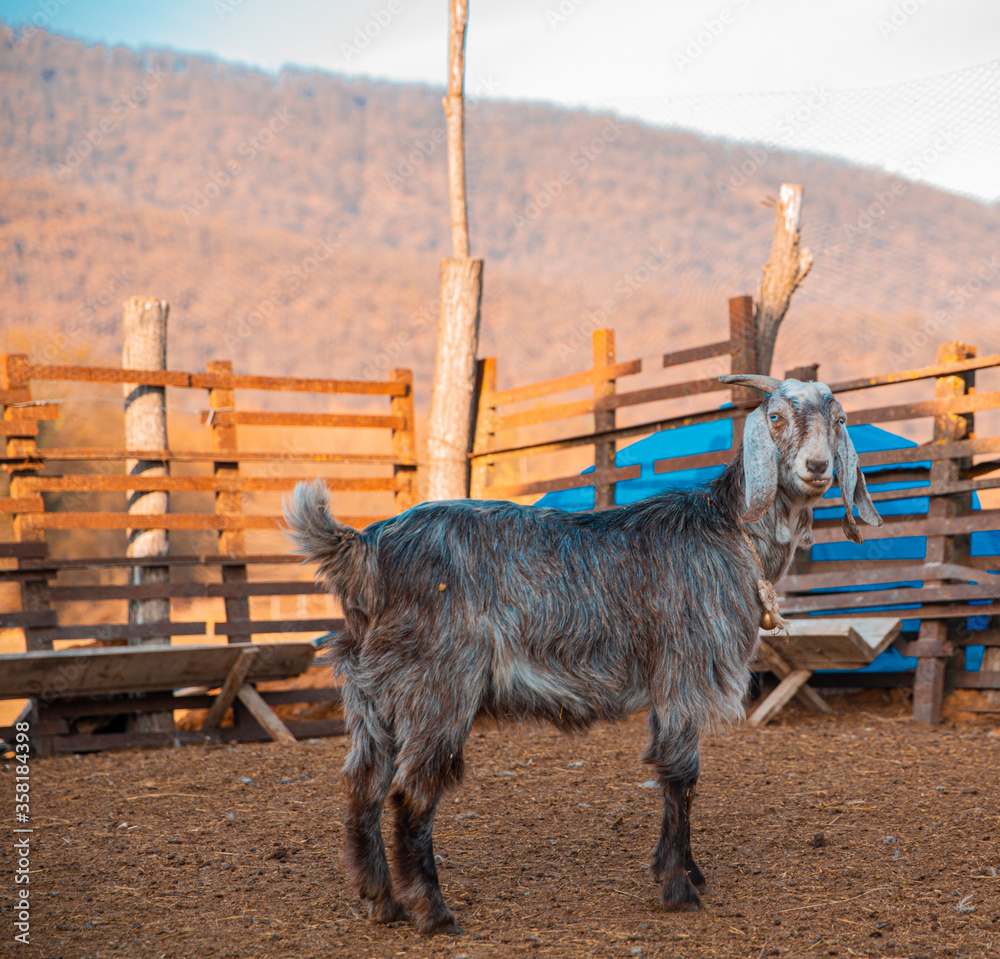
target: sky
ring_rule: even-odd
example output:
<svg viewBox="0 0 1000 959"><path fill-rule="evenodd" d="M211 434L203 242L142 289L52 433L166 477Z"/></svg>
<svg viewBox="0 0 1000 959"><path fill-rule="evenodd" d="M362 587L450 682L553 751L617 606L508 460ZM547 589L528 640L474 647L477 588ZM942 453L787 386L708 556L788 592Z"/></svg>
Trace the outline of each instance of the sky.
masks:
<svg viewBox="0 0 1000 959"><path fill-rule="evenodd" d="M493 98L540 100L573 107L607 109L654 124L683 127L712 135L837 156L918 179L992 203L1000 200L1000 6L995 0L840 0L836 3L779 0L470 0L466 92ZM275 72L287 65L318 68L340 74L444 85L447 73L448 2L442 0L7 0L0 0L0 19L13 26L36 26L91 42L202 53Z"/></svg>

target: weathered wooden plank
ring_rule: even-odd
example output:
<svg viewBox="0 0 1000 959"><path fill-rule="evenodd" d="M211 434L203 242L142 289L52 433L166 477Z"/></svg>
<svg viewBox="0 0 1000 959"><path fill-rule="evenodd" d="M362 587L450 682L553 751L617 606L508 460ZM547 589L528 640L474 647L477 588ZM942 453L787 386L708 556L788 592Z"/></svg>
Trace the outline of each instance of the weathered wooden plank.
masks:
<svg viewBox="0 0 1000 959"><path fill-rule="evenodd" d="M584 474L576 474L566 477L522 483L507 483L488 487L482 492L491 497L505 498L537 494L566 489L584 488L602 482L617 482L638 478L641 474L641 465L634 465Z"/></svg>
<svg viewBox="0 0 1000 959"><path fill-rule="evenodd" d="M642 372L642 360L634 360L614 364L613 366L589 370L541 381L520 387L493 392L484 396L484 404L494 407L516 403L556 393L593 385L596 382L636 374Z"/></svg>
<svg viewBox="0 0 1000 959"><path fill-rule="evenodd" d="M257 554L244 557L228 557L215 554L180 555L164 557L158 560L158 565L171 566L187 566L262 565L301 564L301 557L290 554ZM59 571L65 569L93 569L126 568L138 565L147 565L147 561L141 558L134 558L109 556L105 557L53 559L37 562L31 567L40 571ZM0 579L11 572L0 570ZM0 549L0 556L4 555Z"/></svg>
<svg viewBox="0 0 1000 959"><path fill-rule="evenodd" d="M57 617L54 610L44 609L42 610L16 611L0 612L0 628L8 629L13 628L54 626L57 622Z"/></svg>
<svg viewBox="0 0 1000 959"><path fill-rule="evenodd" d="M19 497L0 498L0 514L11 514L41 512L44 510L44 503L41 496L23 496Z"/></svg>
<svg viewBox="0 0 1000 959"><path fill-rule="evenodd" d="M231 389L339 394L379 395L394 396L402 395L402 389L396 381L380 381L279 377L236 374L221 376L210 372L204 373L190 373L192 387L203 389L227 388Z"/></svg>
<svg viewBox="0 0 1000 959"><path fill-rule="evenodd" d="M192 645L169 647L119 647L111 649L81 649L0 655L0 698L11 699L34 697L44 700L96 695L113 695L133 692L156 691L194 685L220 686L247 645ZM288 678L306 670L315 655L314 647L308 642L255 644L258 653L247 675L247 681Z"/></svg>
<svg viewBox="0 0 1000 959"><path fill-rule="evenodd" d="M242 622L233 620L224 623L220 622L215 624L215 634L220 635L247 633L254 634L274 634L292 632L300 632L335 631L344 627L343 619L321 618L318 619L250 620Z"/></svg>
<svg viewBox="0 0 1000 959"><path fill-rule="evenodd" d="M729 354L732 348L732 340L724 341L667 353L663 355L662 364L664 368L716 357Z"/></svg>
<svg viewBox="0 0 1000 959"><path fill-rule="evenodd" d="M1000 603L986 603L981 605L955 604L940 604L932 602L917 608L898 611L899 615L909 618L922 620L939 619L963 619L970 616L990 616L1000 614ZM888 611L876 609L868 611L861 609L849 609L841 614L832 609L823 611L825 617L833 618L842 616L851 620L872 617L884 617ZM792 597L781 602L781 610L783 614L799 616L801 613L793 613L788 609L794 601ZM873 598L870 605L875 606L881 605L881 601ZM872 597L880 596L880 593L868 593ZM933 591L928 590L929 595L933 597ZM850 594L835 594L841 596Z"/></svg>
<svg viewBox="0 0 1000 959"><path fill-rule="evenodd" d="M10 405L28 403L32 401L30 389L20 388L15 388L11 389L0 389L0 405Z"/></svg>
<svg viewBox="0 0 1000 959"><path fill-rule="evenodd" d="M48 554L47 545L43 542L0 542L0 558L33 558L44 559Z"/></svg>
<svg viewBox="0 0 1000 959"><path fill-rule="evenodd" d="M871 377L862 377L828 384L834 393L840 393L905 382L942 376L1000 365L1000 353L956 362L936 364L904 371Z"/></svg>
<svg viewBox="0 0 1000 959"><path fill-rule="evenodd" d="M7 457L0 458L0 465L23 469L26 459L29 463L34 460L76 462L133 459L157 460L183 462L209 462L218 458L218 452L199 450L151 450L116 448L50 448L24 452L23 458L15 443L15 450L8 449ZM338 453L278 450L274 451L239 451L238 462L311 462L315 463L413 465L417 462L415 458L403 458L390 454L364 453Z"/></svg>
<svg viewBox="0 0 1000 959"><path fill-rule="evenodd" d="M960 440L942 443L933 442L915 447L859 454L859 462L862 467L878 465L913 463L927 460L935 462L951 459L962 459L976 455L1000 451L1000 437L985 437L980 439Z"/></svg>
<svg viewBox="0 0 1000 959"><path fill-rule="evenodd" d="M945 672L945 684L953 688L968 689L1000 689L1000 671L974 671L954 670Z"/></svg>
<svg viewBox="0 0 1000 959"><path fill-rule="evenodd" d="M591 398L496 416L495 432L590 414L600 411L608 411L630 406L715 392L728 392L730 388L715 378L711 378L615 394L599 399Z"/></svg>
<svg viewBox="0 0 1000 959"><path fill-rule="evenodd" d="M682 470L686 470L719 465L726 465L735 456L735 450L729 449L685 456L661 459L654 461L654 473L661 474Z"/></svg>
<svg viewBox="0 0 1000 959"><path fill-rule="evenodd" d="M925 518L916 513L917 518L905 517L901 518L891 517L884 518L884 525L880 528L864 526L861 530L865 540L918 536L934 536L959 534L1000 528L1000 510L979 510L966 516ZM816 543L839 542L844 539L840 520L814 523L814 537Z"/></svg>
<svg viewBox="0 0 1000 959"><path fill-rule="evenodd" d="M922 402L917 402L870 409L848 411L848 421L851 425L870 423L899 421L931 416L940 416L952 414L966 414L983 410L996 409L1000 404L1000 391L980 394L972 393Z"/></svg>
<svg viewBox="0 0 1000 959"><path fill-rule="evenodd" d="M723 409L717 409L685 416L652 421L627 427L618 427L613 430L597 431L539 443L529 443L484 449L472 454L473 462L487 457L497 462L522 456L556 452L585 445L593 445L596 439L624 439L706 422L733 418L733 407Z"/></svg>
<svg viewBox="0 0 1000 959"><path fill-rule="evenodd" d="M90 585L54 586L50 588L50 598L55 602L72 602L131 599L176 598L227 598L257 596L303 595L325 594L326 590L314 582L260 582L233 581L217 583L168 583L133 585Z"/></svg>
<svg viewBox="0 0 1000 959"><path fill-rule="evenodd" d="M945 483L937 483L932 486L919 486L908 489L882 491L869 489L872 498L876 503L921 497L934 497L950 495L957 493L996 488L1000 487L1000 477L984 480L967 480ZM897 482L900 480L890 478L885 474L876 474L868 479L871 484ZM823 499L821 504L822 508L842 506L844 502L842 497ZM904 482L909 477L903 477Z"/></svg>
<svg viewBox="0 0 1000 959"><path fill-rule="evenodd" d="M780 593L788 595L795 593L806 593L812 590L852 586L861 584L870 585L902 581L939 579L944 580L951 579L963 582L1000 581L1000 576L995 576L970 566L946 563L925 563L913 561L906 565L898 565L886 568L870 567L865 563L838 563L843 569L830 573L810 573L784 576L778 582L777 587Z"/></svg>
<svg viewBox="0 0 1000 959"><path fill-rule="evenodd" d="M234 410L214 413L213 422L222 425L274 427L370 428L389 429L400 429L404 424L403 418L389 414L344 414L245 411ZM203 419L206 423L210 414L203 414Z"/></svg>
<svg viewBox="0 0 1000 959"><path fill-rule="evenodd" d="M854 668L867 665L895 639L901 627L901 620L896 616L888 616L884 613L862 625L846 619L831 617L813 617L791 620L789 627L789 636L780 651L792 667L812 670L830 668ZM761 631L762 642L776 642L770 633ZM786 613L786 604L782 602L782 612Z"/></svg>
<svg viewBox="0 0 1000 959"><path fill-rule="evenodd" d="M43 704L43 713L46 719L72 718L86 716L118 715L130 711L139 712L181 709L210 709L217 698L207 693L181 694L176 690L172 692L147 692L140 698L131 698L124 696L94 698L86 697L59 699ZM311 688L267 691L260 694L269 706L289 704L331 702L338 703L343 698L339 687Z"/></svg>
<svg viewBox="0 0 1000 959"><path fill-rule="evenodd" d="M875 591L811 594L807 596L797 595L781 600L782 612L801 613L829 609L844 609L928 602L938 603L974 599L994 599L1000 597L1000 581L993 583L985 583L976 585L934 586L923 588L903 588ZM919 617L919 613L915 611L914 616Z"/></svg>
<svg viewBox="0 0 1000 959"><path fill-rule="evenodd" d="M127 640L130 636L141 637L149 637L165 635L204 635L206 631L206 622L161 622L144 624L117 624L111 623L66 625L50 628L39 628L38 633L40 638L48 644L57 640L68 640L91 639L99 641Z"/></svg>
<svg viewBox="0 0 1000 959"><path fill-rule="evenodd" d="M240 516L185 513L174 513L142 516L123 513L84 512L80 513L46 513L33 518L35 529L133 529L202 530L278 530L283 528L283 518L279 516L255 515L244 514ZM339 515L338 520L346 525L362 528L388 516L347 516Z"/></svg>
<svg viewBox="0 0 1000 959"><path fill-rule="evenodd" d="M203 492L284 492L292 490L299 481L312 481L316 476L274 477L260 477L242 476L234 480L213 476L183 476L153 477L113 475L76 474L72 475L50 476L42 475L28 478L23 481L26 489L49 492L64 491L78 492L135 491L157 490ZM324 480L331 491L396 491L399 481L393 477L329 477ZM4 504L8 501L0 500L0 512L16 512L21 510L6 510Z"/></svg>
<svg viewBox="0 0 1000 959"><path fill-rule="evenodd" d="M164 387L170 386L183 388L192 386L191 373L159 370L159 371L68 365L48 365L28 364L26 368L27 377L33 380L126 383Z"/></svg>

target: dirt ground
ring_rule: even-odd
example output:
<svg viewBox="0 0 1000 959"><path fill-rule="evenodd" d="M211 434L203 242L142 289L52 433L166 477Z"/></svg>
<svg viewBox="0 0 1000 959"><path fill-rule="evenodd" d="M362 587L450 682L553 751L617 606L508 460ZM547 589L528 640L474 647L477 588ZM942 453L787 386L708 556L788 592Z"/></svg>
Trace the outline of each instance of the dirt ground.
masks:
<svg viewBox="0 0 1000 959"><path fill-rule="evenodd" d="M646 733L642 718L571 739L545 727L477 728L468 744L466 783L441 804L435 841L445 899L458 911L463 935L423 939L409 925L372 926L344 881L340 864L344 740L131 751L37 760L32 767L31 945L17 955L64 959L79 957L393 957L727 957L803 956L915 957L1000 956L1000 731L991 728L913 726L906 705L877 692L863 701L837 698L833 717L811 715L792 705L764 730L739 728L705 745L703 771L694 813L693 848L710 881L701 913L662 914L646 867L661 817L658 792L645 786L651 771L637 760ZM4 886L13 891L14 857L9 840L0 852ZM0 775L5 808L13 795L13 768ZM5 908L2 955L10 955L11 917Z"/></svg>

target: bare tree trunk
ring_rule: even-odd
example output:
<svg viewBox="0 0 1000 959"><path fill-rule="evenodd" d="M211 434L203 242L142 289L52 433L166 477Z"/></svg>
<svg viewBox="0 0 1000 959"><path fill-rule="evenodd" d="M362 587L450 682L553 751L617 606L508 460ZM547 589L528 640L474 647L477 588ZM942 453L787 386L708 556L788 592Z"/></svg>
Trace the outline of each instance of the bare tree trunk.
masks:
<svg viewBox="0 0 1000 959"><path fill-rule="evenodd" d="M779 198L775 205L776 223L770 256L764 267L761 285L756 299L755 320L757 346L756 351L757 374L769 375L778 329L788 309L792 294L808 273L814 260L809 249L800 249L799 224L802 200L802 187L794 184L781 184Z"/></svg>
<svg viewBox="0 0 1000 959"><path fill-rule="evenodd" d="M123 369L166 370L166 332L169 307L167 302L147 297L133 297L123 304ZM128 449L166 450L167 442L164 387L125 384L125 442ZM127 557L154 558L168 556L168 534L164 529L128 529ZM129 624L139 624L170 621L169 598L129 599ZM164 491L145 492L128 491L127 509L129 514L146 516L166 513L168 509L168 493ZM130 722L130 730L141 732L174 729L172 712L137 714ZM129 568L130 585L169 583L169 567L152 565ZM128 459L125 464L129 474L148 477L168 475L167 463L157 460ZM129 637L129 645L170 644L168 636Z"/></svg>
<svg viewBox="0 0 1000 959"><path fill-rule="evenodd" d="M448 172L453 245L453 257L458 258L468 257L470 252L467 218L464 134L464 60L468 12L468 0L450 0L449 72L448 91L443 103L446 119Z"/></svg>
<svg viewBox="0 0 1000 959"><path fill-rule="evenodd" d="M451 0L448 93L444 101L447 128L450 207L454 258L442 261L439 323L428 435L428 500L464 498L469 495L469 455L472 447L475 360L477 349L483 266L482 259L470 259L465 176L464 127L464 54L468 9L467 0Z"/></svg>

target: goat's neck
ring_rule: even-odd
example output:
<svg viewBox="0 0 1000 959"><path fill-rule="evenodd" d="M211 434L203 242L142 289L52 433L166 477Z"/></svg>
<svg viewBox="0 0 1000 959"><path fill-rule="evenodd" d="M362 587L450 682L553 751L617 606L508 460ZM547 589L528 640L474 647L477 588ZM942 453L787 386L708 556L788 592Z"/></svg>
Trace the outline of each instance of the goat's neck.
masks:
<svg viewBox="0 0 1000 959"><path fill-rule="evenodd" d="M798 546L812 544L812 507L815 501L793 502L780 487L769 510L758 522L744 524L740 517L745 510L745 489L742 462L742 448L714 485L729 501L734 522L745 529L761 561L765 578L775 583L786 570Z"/></svg>
<svg viewBox="0 0 1000 959"><path fill-rule="evenodd" d="M765 577L775 583L784 573L791 561L798 546L812 544L812 504L793 503L779 490L771 507L758 522L742 524L753 543L762 564Z"/></svg>

